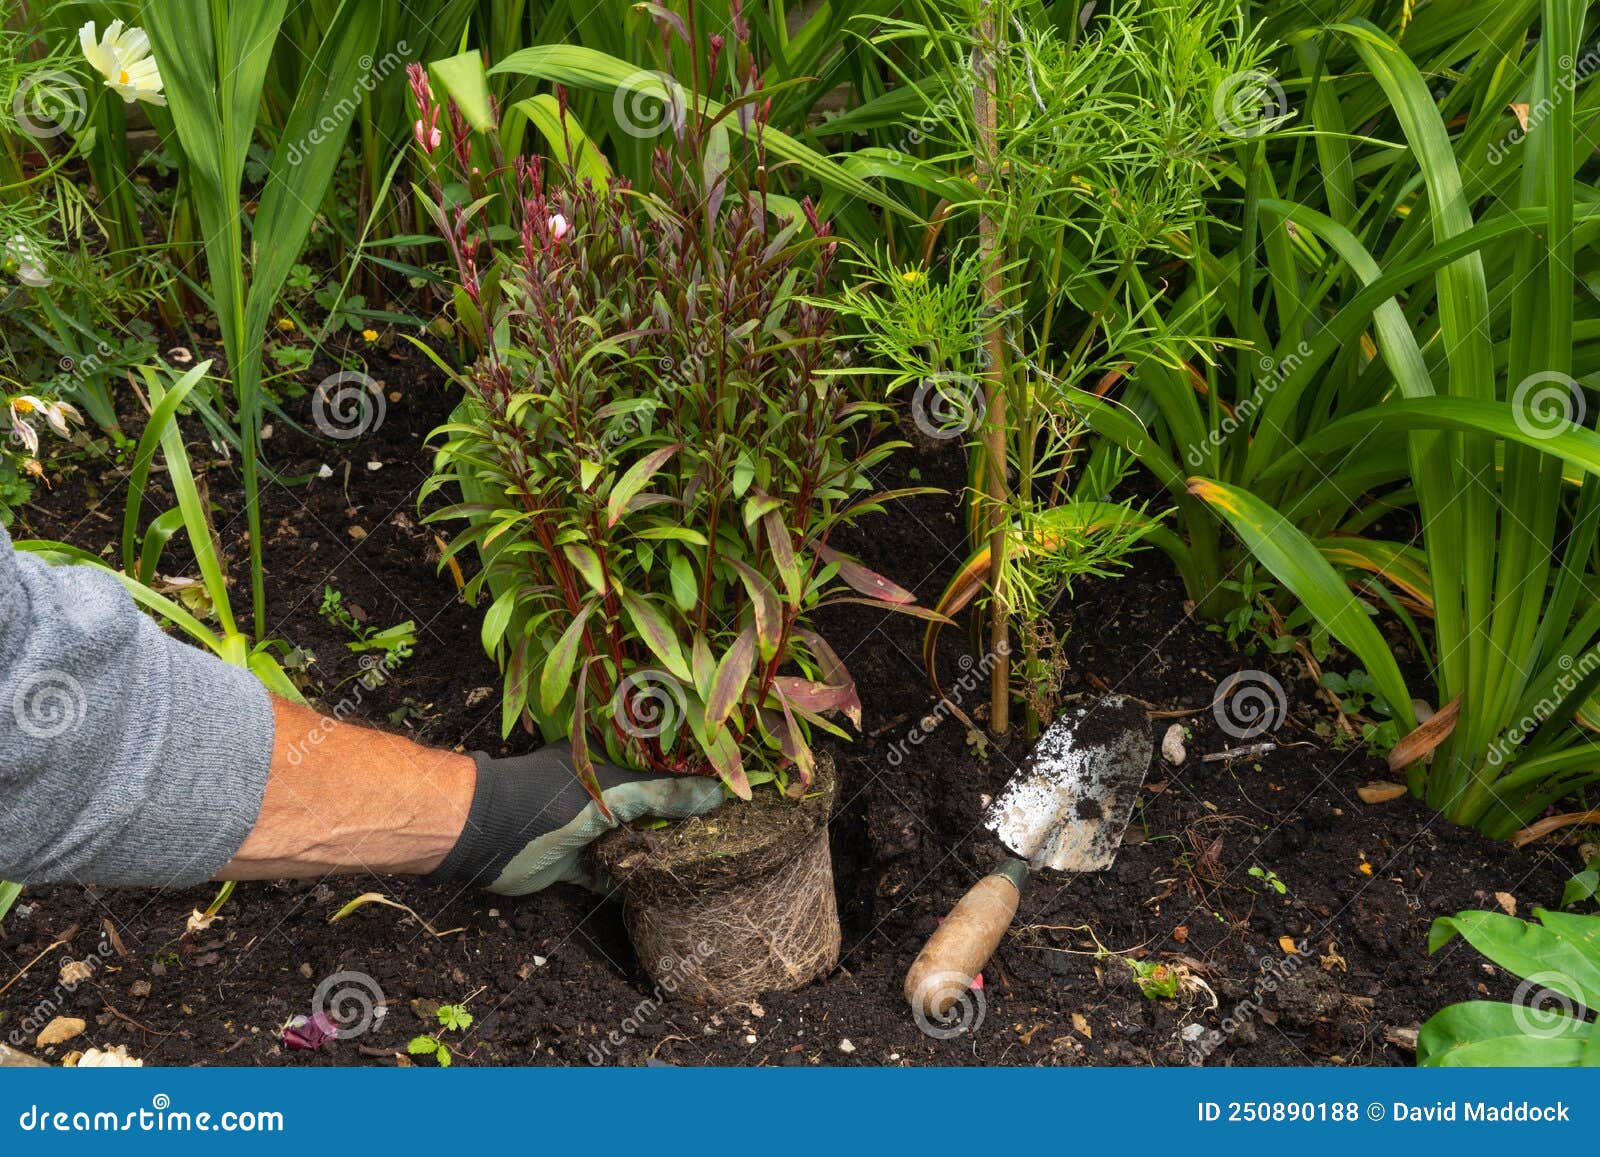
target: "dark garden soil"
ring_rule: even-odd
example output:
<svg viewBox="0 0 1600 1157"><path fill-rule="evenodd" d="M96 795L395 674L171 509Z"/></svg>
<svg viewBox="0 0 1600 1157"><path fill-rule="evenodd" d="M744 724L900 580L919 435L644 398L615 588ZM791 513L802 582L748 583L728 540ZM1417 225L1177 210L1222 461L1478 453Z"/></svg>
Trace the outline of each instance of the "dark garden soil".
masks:
<svg viewBox="0 0 1600 1157"><path fill-rule="evenodd" d="M1573 852L1511 849L1450 826L1408 798L1369 806L1355 792L1386 770L1359 747L1330 743L1330 714L1298 660L1245 657L1186 616L1182 588L1159 553L1146 552L1122 580L1082 582L1057 620L1066 640L1065 696L1111 687L1166 712L1187 709L1188 759L1178 768L1157 757L1116 866L1092 877L1036 879L984 979L982 1025L942 1040L918 1029L900 993L906 969L941 915L1001 854L978 815L1027 751L1023 741L977 751L954 718L923 727L934 702L919 666L921 622L853 607L832 613L824 628L858 680L865 713L862 739L838 749L841 788L832 834L845 954L832 976L799 992L714 1011L658 1001L625 940L617 905L565 885L523 900L459 893L371 875L239 888L217 923L185 937L185 919L215 892L69 888L29 891L0 936L0 985L38 958L0 997L0 1037L32 1050L40 1024L58 1014L85 1018L85 1035L41 1052L56 1063L71 1049L122 1044L151 1064L395 1064L441 1003L466 1001L477 1020L454 1046L457 1064L1192 1064L1197 1033L1227 1027L1205 1064L1410 1064L1406 1033L1450 1001L1510 997L1517 983L1458 942L1431 958L1425 946L1433 917L1512 898L1523 912L1558 900ZM501 751L496 673L479 647L476 612L463 605L415 500L429 463L422 441L449 409L443 386L415 360L373 366L395 396L378 431L354 442L316 441L277 423L268 459L287 476L333 467L333 478L264 489L272 635L313 651L325 702L354 699L356 715L439 744ZM959 557L955 494L909 501L853 536L865 562L934 600ZM89 463L65 475L25 513L22 531L101 551L117 540L120 494L114 470ZM1269 738L1278 748L1250 759L1201 761L1231 745L1208 707L1220 679L1263 666L1286 688L1288 719ZM380 992L384 1015L364 1034L311 1053L285 1050L278 1031L289 1016L310 1012L320 983L338 973L364 973ZM337 587L377 627L416 620L417 654L382 688L358 692L356 659L316 613L325 583ZM903 452L884 482L961 486L960 452L954 443L935 452ZM244 555L239 499L228 469L208 471L225 547ZM945 689L970 712L982 701L981 680L956 662L965 634L945 635ZM1142 995L1129 960L1167 965L1184 986L1172 1000ZM370 904L336 925L328 918L356 894L380 890L417 913ZM67 993L58 982L62 961L106 954L91 979ZM309 425L306 398L287 405Z"/></svg>

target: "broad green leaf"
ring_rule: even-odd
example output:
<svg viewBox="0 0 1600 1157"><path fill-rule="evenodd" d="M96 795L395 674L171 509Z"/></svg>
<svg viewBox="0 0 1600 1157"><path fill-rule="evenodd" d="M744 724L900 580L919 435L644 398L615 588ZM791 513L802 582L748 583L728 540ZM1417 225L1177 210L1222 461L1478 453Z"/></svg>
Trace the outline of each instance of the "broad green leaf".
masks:
<svg viewBox="0 0 1600 1157"><path fill-rule="evenodd" d="M596 604L589 603L575 616L547 655L540 676L540 707L548 714L555 713L571 688L573 671L576 664L585 626Z"/></svg>
<svg viewBox="0 0 1600 1157"><path fill-rule="evenodd" d="M623 607L636 629L651 651L673 676L687 683L693 681L693 674L685 658L679 641L670 622L660 610L644 598L630 591L623 591L620 596Z"/></svg>
<svg viewBox="0 0 1600 1157"><path fill-rule="evenodd" d="M430 63L428 67L433 79L456 103L470 126L477 132L491 132L494 128L494 119L488 84L480 53L474 50Z"/></svg>

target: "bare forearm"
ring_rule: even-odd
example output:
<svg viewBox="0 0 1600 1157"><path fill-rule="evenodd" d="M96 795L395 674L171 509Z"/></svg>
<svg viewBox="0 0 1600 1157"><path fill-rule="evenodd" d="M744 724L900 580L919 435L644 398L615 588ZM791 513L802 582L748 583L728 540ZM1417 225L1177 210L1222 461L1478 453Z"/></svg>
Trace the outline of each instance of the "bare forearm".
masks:
<svg viewBox="0 0 1600 1157"><path fill-rule="evenodd" d="M274 698L275 735L272 764L258 822L233 859L216 878L237 880L291 878L360 872L425 874L438 866L462 832L471 802L477 770L469 756L425 747L400 737L334 720L303 707Z"/></svg>

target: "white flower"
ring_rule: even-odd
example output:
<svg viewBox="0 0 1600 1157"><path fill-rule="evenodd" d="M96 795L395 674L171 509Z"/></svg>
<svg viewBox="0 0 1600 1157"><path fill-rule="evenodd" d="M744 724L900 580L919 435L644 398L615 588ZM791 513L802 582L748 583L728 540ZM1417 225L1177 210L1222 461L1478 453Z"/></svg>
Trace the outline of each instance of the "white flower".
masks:
<svg viewBox="0 0 1600 1157"><path fill-rule="evenodd" d="M10 402L9 408L13 437L21 443L30 456L37 454L39 446L38 432L28 420L28 415L37 414L43 416L49 427L62 437L70 436L69 420L82 423L81 413L71 404L60 401L46 403L31 395L19 395Z"/></svg>
<svg viewBox="0 0 1600 1157"><path fill-rule="evenodd" d="M69 419L81 424L83 420L79 411L69 403L58 401L45 407L44 413L47 421L53 430L61 437L70 437Z"/></svg>
<svg viewBox="0 0 1600 1157"><path fill-rule="evenodd" d="M26 419L26 415L44 409L37 399L30 396L21 396L12 400L9 407L13 439L19 441L30 456L37 454L39 446L38 433Z"/></svg>
<svg viewBox="0 0 1600 1157"><path fill-rule="evenodd" d="M554 241L559 242L569 231L570 225L563 215L558 213L550 216L547 221L548 228Z"/></svg>
<svg viewBox="0 0 1600 1157"><path fill-rule="evenodd" d="M96 23L91 21L80 27L79 38L83 54L93 68L101 74L106 85L118 93L129 104L139 100L158 105L165 105L167 100L161 95L162 81L156 60L151 56L148 36L142 28L135 27L125 28L123 20L115 20L108 26L103 36L96 42Z"/></svg>
<svg viewBox="0 0 1600 1157"><path fill-rule="evenodd" d="M130 1056L125 1045L118 1045L108 1050L91 1048L85 1052L79 1060L76 1067L81 1068L110 1067L144 1067L143 1060Z"/></svg>
<svg viewBox="0 0 1600 1157"><path fill-rule="evenodd" d="M20 283L33 288L44 288L52 282L46 271L43 255L40 250L27 235L19 233L12 236L6 243L3 256L4 268L13 271Z"/></svg>

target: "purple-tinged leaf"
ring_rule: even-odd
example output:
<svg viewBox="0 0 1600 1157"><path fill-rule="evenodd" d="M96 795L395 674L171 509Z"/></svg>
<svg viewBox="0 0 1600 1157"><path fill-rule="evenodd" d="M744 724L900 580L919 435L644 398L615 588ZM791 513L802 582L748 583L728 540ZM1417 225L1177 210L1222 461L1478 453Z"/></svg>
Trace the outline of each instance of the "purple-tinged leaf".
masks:
<svg viewBox="0 0 1600 1157"><path fill-rule="evenodd" d="M722 730L717 733L706 746L706 753L713 767L730 790L741 799L748 801L752 798L752 790L746 773L743 768L738 746L730 731Z"/></svg>
<svg viewBox="0 0 1600 1157"><path fill-rule="evenodd" d="M519 717L525 716L528 703L528 688L530 672L530 644L528 639L524 638L519 640L513 649L506 668L502 704L502 738L509 736Z"/></svg>
<svg viewBox="0 0 1600 1157"><path fill-rule="evenodd" d="M717 667L708 643L704 635L696 633L692 641L691 652L691 662L696 692L702 699L708 695Z"/></svg>
<svg viewBox="0 0 1600 1157"><path fill-rule="evenodd" d="M684 656L677 636L664 614L645 599L630 591L622 591L620 596L623 607L641 637L652 652L674 677L686 683L693 681L693 674Z"/></svg>
<svg viewBox="0 0 1600 1157"><path fill-rule="evenodd" d="M681 443L675 443L652 452L628 468L613 486L607 501L607 526L614 526L627 510L631 500L640 493L654 475L681 447Z"/></svg>
<svg viewBox="0 0 1600 1157"><path fill-rule="evenodd" d="M855 682L842 660L822 636L813 630L801 627L797 632L800 639L805 643L821 670L823 680L827 685L847 688L848 695L840 709L859 726L862 707Z"/></svg>
<svg viewBox="0 0 1600 1157"><path fill-rule="evenodd" d="M806 735L796 719L782 690L778 688L777 696L783 712L784 730L779 733L780 748L784 755L793 761L800 775L803 786L809 788L814 777L815 760Z"/></svg>
<svg viewBox="0 0 1600 1157"><path fill-rule="evenodd" d="M792 676L779 676L772 681L780 696L808 711L819 713L832 710L842 711L859 729L861 713L859 701L853 684L844 686L819 683Z"/></svg>
<svg viewBox="0 0 1600 1157"><path fill-rule="evenodd" d="M572 684L572 677L586 622L596 604L590 603L585 606L568 626L546 657L540 677L540 705L544 713L551 714L556 712Z"/></svg>
<svg viewBox="0 0 1600 1157"><path fill-rule="evenodd" d="M915 603L915 595L852 559L820 543L816 548L818 556L828 563L838 565L840 578L853 589L877 601L900 605Z"/></svg>
<svg viewBox="0 0 1600 1157"><path fill-rule="evenodd" d="M739 560L731 559L730 563L743 581L751 600L760 648L763 660L770 661L776 653L781 637L781 609L776 592L766 578L747 564Z"/></svg>
<svg viewBox="0 0 1600 1157"><path fill-rule="evenodd" d="M779 512L773 511L763 516L762 521L772 558L782 580L791 605L798 606L803 594L799 569L793 550L791 535Z"/></svg>
<svg viewBox="0 0 1600 1157"><path fill-rule="evenodd" d="M603 796L589 751L587 728L587 673L589 661L585 660L579 670L574 690L574 705L569 738L573 767L579 782L594 801L602 815L609 821L614 818Z"/></svg>
<svg viewBox="0 0 1600 1157"><path fill-rule="evenodd" d="M953 625L953 621L947 616L937 611L913 604L889 602L880 599L840 596L825 600L817 604L817 609L842 604L855 604L873 607L883 611L902 614L938 623L942 625Z"/></svg>
<svg viewBox="0 0 1600 1157"><path fill-rule="evenodd" d="M568 543L561 548L568 560L595 592L603 596L608 593L604 570L597 554L591 547L578 543Z"/></svg>
<svg viewBox="0 0 1600 1157"><path fill-rule="evenodd" d="M743 695L753 667L755 654L755 629L753 624L744 628L717 666L706 701L707 732L715 736Z"/></svg>

